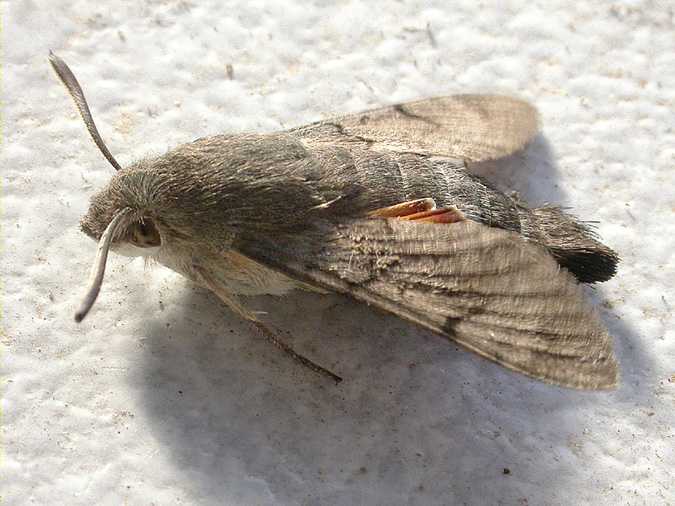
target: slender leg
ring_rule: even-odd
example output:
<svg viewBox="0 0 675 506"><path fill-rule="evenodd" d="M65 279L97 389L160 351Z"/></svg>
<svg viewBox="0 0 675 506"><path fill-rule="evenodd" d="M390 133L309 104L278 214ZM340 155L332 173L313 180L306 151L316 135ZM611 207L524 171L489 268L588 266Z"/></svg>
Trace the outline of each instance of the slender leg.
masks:
<svg viewBox="0 0 675 506"><path fill-rule="evenodd" d="M264 337L273 344L289 355L295 360L317 373L328 377L333 380L337 384L341 382L342 378L329 370L315 363L309 359L299 354L295 351L287 344L282 341L267 327L262 323L258 321L252 321L253 325L256 326Z"/></svg>
<svg viewBox="0 0 675 506"><path fill-rule="evenodd" d="M251 312L242 305L234 296L223 289L220 284L213 280L209 273L199 266L194 266L195 271L198 275L203 284L216 294L229 308L243 318L250 321L260 332L267 340L292 357L293 359L317 373L328 377L337 383L341 382L342 378L325 368L317 364L293 350L291 346L285 343L272 331L265 325Z"/></svg>

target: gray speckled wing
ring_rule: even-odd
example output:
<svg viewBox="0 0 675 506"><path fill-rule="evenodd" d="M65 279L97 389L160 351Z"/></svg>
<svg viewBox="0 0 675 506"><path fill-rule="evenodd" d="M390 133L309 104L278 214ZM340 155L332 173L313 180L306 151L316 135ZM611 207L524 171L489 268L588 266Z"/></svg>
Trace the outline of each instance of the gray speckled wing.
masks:
<svg viewBox="0 0 675 506"><path fill-rule="evenodd" d="M525 101L506 96L466 94L434 98L395 105L322 121L294 129L288 132L313 142L367 142L371 148L443 156L473 161L489 160L506 156L520 149L537 134L539 127L537 110Z"/></svg>
<svg viewBox="0 0 675 506"><path fill-rule="evenodd" d="M389 219L358 219L317 226L316 230L299 235L278 236L271 240L244 241L237 246L241 252L254 259L298 279L340 292L379 307L448 337L479 354L509 368L548 382L570 387L590 389L610 388L616 384L618 374L609 336L573 276L564 269L540 246L527 242L514 233L466 221L449 225L426 224Z"/></svg>

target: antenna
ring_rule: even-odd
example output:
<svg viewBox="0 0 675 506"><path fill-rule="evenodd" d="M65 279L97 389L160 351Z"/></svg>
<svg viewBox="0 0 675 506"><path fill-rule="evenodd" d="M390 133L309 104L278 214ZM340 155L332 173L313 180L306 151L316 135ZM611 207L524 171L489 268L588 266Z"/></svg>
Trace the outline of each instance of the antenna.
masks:
<svg viewBox="0 0 675 506"><path fill-rule="evenodd" d="M89 287L79 309L75 314L75 322L80 323L88 313L96 300L101 288L105 271L107 258L111 243L124 217L132 210L125 208L116 214L106 228L100 238L94 263L90 274Z"/></svg>
<svg viewBox="0 0 675 506"><path fill-rule="evenodd" d="M66 63L50 50L49 60L54 70L67 89L73 99L86 126L92 138L99 149L112 166L118 171L122 170L120 165L107 148L97 129L89 109L86 99L80 86L74 75Z"/></svg>

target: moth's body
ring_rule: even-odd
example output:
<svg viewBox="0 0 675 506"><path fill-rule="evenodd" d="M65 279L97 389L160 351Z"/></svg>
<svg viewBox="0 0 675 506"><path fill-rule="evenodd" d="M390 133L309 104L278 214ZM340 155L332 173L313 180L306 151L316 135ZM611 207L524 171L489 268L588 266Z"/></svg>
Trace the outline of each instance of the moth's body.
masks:
<svg viewBox="0 0 675 506"><path fill-rule="evenodd" d="M283 294L295 288L344 293L437 332L504 366L552 383L581 388L604 388L614 385L618 376L610 339L594 311L585 303L578 283L609 280L619 258L580 222L554 207L531 209L468 172L465 162L501 158L523 147L538 131L537 111L524 101L501 96L461 95L395 105L272 134L219 135L184 144L159 157L142 160L122 169L100 139L77 81L63 61L52 54L50 62L71 93L96 144L118 172L104 189L92 198L90 209L81 222L83 231L100 242L90 289L75 319L82 320L97 298L109 249L150 257L213 291L227 306L251 321L276 344L313 369L337 379L335 375L300 356L282 343L238 300L237 295Z"/></svg>
<svg viewBox="0 0 675 506"><path fill-rule="evenodd" d="M532 211L468 172L463 161L411 153L373 152L366 143L357 141L336 146L306 140L296 135L282 133L218 136L201 139L181 146L157 158L140 161L119 172L93 202L92 210L83 223L83 230L97 240L107 219L97 216L110 209L110 198L119 198L115 209L135 205L137 216L153 220L162 235L214 237L215 248L195 247L193 241L163 241L159 248L135 248L137 254L147 256L199 283L194 266L208 267L230 293L245 295L282 295L295 288L312 289L311 285L294 279L254 261L231 248L240 236L246 237L259 228L277 233L296 230L309 223L365 216L372 211L402 202L431 198L438 207L455 207L469 220L518 233L545 246L545 229L539 226L538 213L575 223L563 214L547 208ZM215 223L198 220L199 213L219 217ZM275 168L274 178L268 178L268 168L272 163ZM577 240L594 241L591 237L580 236ZM261 228L260 212L266 215ZM237 195L229 200L223 195ZM202 177L193 180L195 172Z"/></svg>

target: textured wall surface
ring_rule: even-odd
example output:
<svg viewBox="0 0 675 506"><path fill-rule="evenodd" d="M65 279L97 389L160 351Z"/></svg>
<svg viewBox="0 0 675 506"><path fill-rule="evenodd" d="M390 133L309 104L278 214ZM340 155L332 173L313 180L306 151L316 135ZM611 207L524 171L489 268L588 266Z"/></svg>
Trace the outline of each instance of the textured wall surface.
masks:
<svg viewBox="0 0 675 506"><path fill-rule="evenodd" d="M675 337L673 320L675 268L675 28L672 2L414 1L390 2L173 1L113 2L15 0L0 2L2 18L2 264L2 416L0 494L3 504L632 504L673 504L675 457ZM526 150L508 159L474 168L503 189L516 190L532 204L559 203L586 220L597 220L597 232L623 256L618 276L588 293L614 337L623 378L618 390L602 393L577 392L546 385L505 370L412 325L340 297L296 293L284 299L262 297L249 302L304 353L346 378L338 388L288 360L207 293L161 267L146 268L142 261L112 255L101 297L89 318L79 325L72 322L96 247L77 227L90 197L113 173L90 141L71 101L46 62L51 48L69 62L84 87L103 137L122 165L202 136L223 132L282 129L328 116L408 99L463 92L500 92L524 97L540 107L544 133Z"/></svg>

